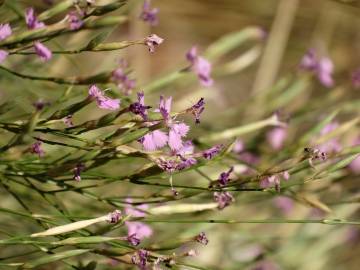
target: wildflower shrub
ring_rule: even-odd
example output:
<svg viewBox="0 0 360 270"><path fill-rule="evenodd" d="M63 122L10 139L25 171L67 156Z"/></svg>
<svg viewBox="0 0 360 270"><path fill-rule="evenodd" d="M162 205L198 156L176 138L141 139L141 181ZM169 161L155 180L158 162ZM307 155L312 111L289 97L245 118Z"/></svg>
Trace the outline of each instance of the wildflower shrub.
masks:
<svg viewBox="0 0 360 270"><path fill-rule="evenodd" d="M178 68L143 85L137 85L136 72L125 57L114 61L113 69L101 72L94 68L92 74L65 76L48 72L52 61L66 59L70 61L78 54L87 53L87 57L103 54L134 47L138 50L145 50L155 58L168 39L156 31L160 11L151 1L145 0L137 18L129 15L136 5L124 0L98 1L67 1L49 4L49 8L42 12L10 1L1 2L7 19L0 24L0 66L2 87L6 89L0 108L2 112L0 122L2 141L1 145L0 268L31 269L148 269L281 269L291 265L282 254L286 245L268 248L275 240L259 240L255 235L262 230L275 239L284 228L294 227L308 245L315 239L305 231L321 225L320 239L333 228L341 237L329 246L351 242L346 236L351 232L355 235L360 222L354 206L343 208L343 204L358 202L357 189L352 186L359 172L359 101L341 93L359 88L359 70L351 71L345 87L337 83L331 56L310 48L296 64L291 76L287 74L272 86L244 100L240 108L219 113L219 119L234 112L242 118L228 127L205 115L214 115L213 93L220 92L217 83L255 63L268 40L268 34L260 26L248 27L226 35L203 49L195 45L183 53L183 62ZM130 20L138 20L150 26L151 32L134 40L108 41L110 29L126 24ZM189 105L180 107L174 86L177 92L192 86L201 89ZM254 48L242 51L240 56L226 62L226 55L248 43ZM68 46L67 40L85 32L91 35L90 39L76 39L75 47ZM218 252L221 263L209 257L212 249ZM316 86L322 94L311 96L310 85ZM242 250L247 256L240 256L235 250ZM295 240L288 243L294 249Z"/></svg>

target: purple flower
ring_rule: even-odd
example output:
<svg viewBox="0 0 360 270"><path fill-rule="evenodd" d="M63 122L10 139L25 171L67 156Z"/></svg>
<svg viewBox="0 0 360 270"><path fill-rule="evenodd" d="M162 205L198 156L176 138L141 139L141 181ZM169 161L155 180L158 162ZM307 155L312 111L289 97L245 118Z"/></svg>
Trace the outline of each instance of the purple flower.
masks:
<svg viewBox="0 0 360 270"><path fill-rule="evenodd" d="M149 133L142 137L140 141L146 151L154 151L157 149L164 147L168 142L168 135L165 133L159 130L155 130L155 131Z"/></svg>
<svg viewBox="0 0 360 270"><path fill-rule="evenodd" d="M204 232L202 232L195 237L195 241L196 241L203 245L207 245L209 241Z"/></svg>
<svg viewBox="0 0 360 270"><path fill-rule="evenodd" d="M223 209L228 206L233 202L235 201L234 197L228 192L214 192L214 199L218 204L218 209Z"/></svg>
<svg viewBox="0 0 360 270"><path fill-rule="evenodd" d="M197 49L196 45L195 47L194 45L186 54L186 59L192 63L190 64L194 64L198 56Z"/></svg>
<svg viewBox="0 0 360 270"><path fill-rule="evenodd" d="M175 154L183 157L187 155L193 154L194 152L194 146L191 140L190 140L183 142L183 144L181 148L175 152Z"/></svg>
<svg viewBox="0 0 360 270"><path fill-rule="evenodd" d="M126 220L125 224L128 230L128 236L134 235L140 240L150 237L153 233L153 231L151 227L143 223L139 222L127 222Z"/></svg>
<svg viewBox="0 0 360 270"><path fill-rule="evenodd" d="M5 39L12 34L12 30L9 24L7 23L5 24L0 24L0 40L4 40Z"/></svg>
<svg viewBox="0 0 360 270"><path fill-rule="evenodd" d="M281 173L282 178L286 181L288 181L290 178L290 173L287 171L285 171Z"/></svg>
<svg viewBox="0 0 360 270"><path fill-rule="evenodd" d="M118 99L112 99L104 95L104 94L96 85L92 85L89 89L89 91L88 93L90 97L96 100L97 104L98 107L102 109L112 110L116 110L119 109L120 105L120 100Z"/></svg>
<svg viewBox="0 0 360 270"><path fill-rule="evenodd" d="M129 106L129 110L133 113L141 116L145 122L146 120L147 122L147 110L152 107L150 106L146 106L144 102L144 92L139 92L137 93L138 101L133 103Z"/></svg>
<svg viewBox="0 0 360 270"><path fill-rule="evenodd" d="M267 133L267 140L270 145L274 150L278 150L282 148L283 146L283 144L287 136L287 129L283 127L275 127Z"/></svg>
<svg viewBox="0 0 360 270"><path fill-rule="evenodd" d="M191 113L192 113L195 118L195 123L198 124L200 123L200 116L203 111L204 111L205 107L205 103L204 98L200 98L198 102L188 109L187 108L186 112Z"/></svg>
<svg viewBox="0 0 360 270"><path fill-rule="evenodd" d="M351 80L353 87L357 89L360 88L360 68L356 70L351 74Z"/></svg>
<svg viewBox="0 0 360 270"><path fill-rule="evenodd" d="M161 158L157 160L157 165L163 170L169 173L171 173L175 172L178 168L179 162L173 159L165 159Z"/></svg>
<svg viewBox="0 0 360 270"><path fill-rule="evenodd" d="M37 16L36 16L33 8L31 7L26 10L25 19L27 26L30 29L36 29L45 27L45 24L42 22L38 21Z"/></svg>
<svg viewBox="0 0 360 270"><path fill-rule="evenodd" d="M118 223L122 217L121 212L121 211L116 209L112 212L108 214L106 221L109 223L114 224Z"/></svg>
<svg viewBox="0 0 360 270"><path fill-rule="evenodd" d="M230 180L230 174L233 172L234 168L235 167L231 167L227 172L222 172L219 177L218 181L221 186L226 186Z"/></svg>
<svg viewBox="0 0 360 270"><path fill-rule="evenodd" d="M41 60L45 62L46 61L50 60L52 58L52 54L51 50L49 50L46 46L41 43L37 41L37 42L34 43L34 46L36 54L40 57Z"/></svg>
<svg viewBox="0 0 360 270"><path fill-rule="evenodd" d="M112 72L112 80L116 83L119 88L123 90L124 94L127 95L131 94L131 90L135 88L135 80L130 79L126 73L125 70L128 66L128 65L125 59L121 59L119 63L120 63L120 67L116 69Z"/></svg>
<svg viewBox="0 0 360 270"><path fill-rule="evenodd" d="M161 38L155 34L152 34L150 35L144 39L144 42L147 47L148 45L149 52L153 53L155 52L155 48L161 44L164 40L165 39Z"/></svg>
<svg viewBox="0 0 360 270"><path fill-rule="evenodd" d="M178 122L174 122L170 114L171 110L172 97L166 98L160 95L159 109L156 109L155 112L160 112L162 116L166 126L168 129L168 134L162 131L156 130L147 134L139 140L142 144L145 150L149 151L153 151L157 149L161 148L167 144L175 152L181 149L183 146L182 138L186 136L189 130L189 126L184 123Z"/></svg>
<svg viewBox="0 0 360 270"><path fill-rule="evenodd" d="M193 67L194 71L197 75L200 81L201 85L205 86L207 87L212 85L213 84L213 80L210 76L211 70L212 69L211 64L209 61L202 57L198 57Z"/></svg>
<svg viewBox="0 0 360 270"><path fill-rule="evenodd" d="M138 246L140 244L141 240L139 238L138 239L136 234L132 234L127 237L127 241L132 245L134 246Z"/></svg>
<svg viewBox="0 0 360 270"><path fill-rule="evenodd" d="M63 118L63 120L64 124L68 127L72 127L74 126L72 118L72 115L69 115Z"/></svg>
<svg viewBox="0 0 360 270"><path fill-rule="evenodd" d="M147 261L147 257L150 255L148 251L141 249L139 250L138 250L136 254L132 256L131 261L132 259L132 263L136 265L141 269L145 270L146 268Z"/></svg>
<svg viewBox="0 0 360 270"><path fill-rule="evenodd" d="M150 8L151 2L150 0L145 0L143 6L142 13L140 14L140 18L144 21L149 23L152 27L153 26L158 24L158 20L157 15L159 10L158 9L158 8Z"/></svg>
<svg viewBox="0 0 360 270"><path fill-rule="evenodd" d="M243 141L240 139L236 139L236 141L235 142L232 150L233 152L238 154L244 151L245 150L245 146Z"/></svg>
<svg viewBox="0 0 360 270"><path fill-rule="evenodd" d="M153 231L150 226L140 222L130 222L126 221L125 224L128 230L128 236L134 235L140 240L145 239L143 238L150 237L153 233ZM142 204L138 206L137 207L137 208L132 207L131 203L132 201L131 199L127 199L127 206L125 207L125 211L126 215L130 215L133 217L145 217L146 215L145 211L149 208L147 204Z"/></svg>
<svg viewBox="0 0 360 270"><path fill-rule="evenodd" d="M213 80L210 76L211 71L212 69L211 64L209 61L202 57L197 55L197 48L194 46L187 52L186 57L188 61L190 61L192 69L194 72L198 77L201 85L205 86L207 87L212 85L213 84Z"/></svg>
<svg viewBox="0 0 360 270"><path fill-rule="evenodd" d="M129 199L126 199L127 204L125 208L125 211L126 215L130 215L133 217L145 217L146 215L145 211L147 210L149 206L147 204L143 204L139 205L135 208L133 207L131 203L132 203L132 199L128 198Z"/></svg>
<svg viewBox="0 0 360 270"><path fill-rule="evenodd" d="M164 98L164 96L160 95L159 109L153 110L156 112L160 112L163 118L167 125L170 125L171 123L171 119L170 115L171 109L172 99L171 95L169 98Z"/></svg>
<svg viewBox="0 0 360 270"><path fill-rule="evenodd" d="M4 50L0 50L0 63L2 63L7 57L9 53L8 52Z"/></svg>
<svg viewBox="0 0 360 270"><path fill-rule="evenodd" d="M191 157L187 158L181 157L180 156L181 160L177 165L176 170L183 170L189 168L197 163L197 160L194 158Z"/></svg>
<svg viewBox="0 0 360 270"><path fill-rule="evenodd" d="M70 29L72 30L76 30L82 27L83 26L83 22L80 17L78 13L74 11L70 11L68 15L68 20L70 25Z"/></svg>
<svg viewBox="0 0 360 270"><path fill-rule="evenodd" d="M31 153L36 154L40 157L39 158L43 157L45 155L45 151L41 148L42 142L38 140L33 144L31 145L30 150Z"/></svg>
<svg viewBox="0 0 360 270"><path fill-rule="evenodd" d="M178 150L180 150L183 146L182 137L185 137L187 134L189 130L189 126L188 126L184 123L179 123L177 124L172 124L170 128L168 140L168 144L171 149L175 151Z"/></svg>
<svg viewBox="0 0 360 270"><path fill-rule="evenodd" d="M300 64L300 68L302 69L311 71L315 71L317 67L317 63L318 61L316 57L315 50L313 49L309 49L306 53L301 60Z"/></svg>
<svg viewBox="0 0 360 270"><path fill-rule="evenodd" d="M216 145L202 152L202 156L206 159L210 160L211 159L220 152L223 147L223 145Z"/></svg>
<svg viewBox="0 0 360 270"><path fill-rule="evenodd" d="M315 74L320 82L320 83L326 87L331 87L335 84L334 83L332 76L333 70L333 64L330 58L324 57L321 58L317 57L316 53L314 49L310 49L303 57L300 64L300 68L304 70L307 70Z"/></svg>
<svg viewBox="0 0 360 270"><path fill-rule="evenodd" d="M80 175L83 170L85 169L85 165L82 163L80 163L76 165L74 169L74 175L73 179L77 181L77 182L81 181L81 175Z"/></svg>
<svg viewBox="0 0 360 270"><path fill-rule="evenodd" d="M321 58L319 61L318 66L317 75L320 82L326 87L331 87L335 84L334 83L332 76L333 71L334 67L332 62L331 59L327 58Z"/></svg>

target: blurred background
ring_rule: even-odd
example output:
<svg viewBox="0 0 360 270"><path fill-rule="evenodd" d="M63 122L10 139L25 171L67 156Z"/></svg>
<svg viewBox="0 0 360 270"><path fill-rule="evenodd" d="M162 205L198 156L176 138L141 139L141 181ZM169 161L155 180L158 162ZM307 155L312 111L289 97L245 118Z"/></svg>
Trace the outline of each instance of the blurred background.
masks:
<svg viewBox="0 0 360 270"><path fill-rule="evenodd" d="M294 0L269 0L265 1L243 0L152 0L152 6L159 8L159 24L153 28L138 19L143 1L129 0L127 5L114 14L127 14L131 19L126 23L110 29L83 32L59 38L49 43L52 49L78 48L80 44L86 44L97 32L109 31L107 41L138 40L154 32L166 40L152 55L142 46L132 46L124 50L98 53L87 52L77 55L56 56L52 61L44 64L29 56L13 56L10 65L15 70L27 74L41 74L55 76L85 76L116 69L119 58L125 58L129 62L132 78L136 78L137 90L145 89L147 104L157 104L159 95L174 96L174 111L189 107L200 97L206 97L206 106L201 125L193 128L189 135L191 138L260 120L279 109L290 119L288 136L282 153L271 148L266 140L266 134L270 129L263 130L241 136L246 150L261 159L256 165L260 170L272 166L274 162L291 158L291 151L298 146L297 141L302 134L336 109L338 104L351 104L335 119L341 123L348 121L360 115L360 90L351 85L351 73L360 66L360 1ZM196 246L199 255L187 261L203 267L198 269L304 269L319 270L324 269L359 270L360 235L359 226L330 226L319 224L160 224L152 224L155 233L149 241L161 242L205 231L210 241L206 247ZM292 191L307 198L295 200L290 192L285 196L260 192L237 192L235 204L221 211L208 211L197 214L188 214L186 218L251 219L282 218L289 219L334 218L359 219L359 175L346 169L344 173L319 182L297 187ZM214 85L209 88L203 88L194 80L177 81L147 95L147 90L151 82L169 73L188 67L184 54L195 44L201 54L207 55L209 46L224 36L248 28L255 29L254 37L212 62ZM1 72L0 96L2 100L15 102L14 108L2 116L7 121L20 118L33 110L31 104L39 99L55 102L68 87L50 83L16 79L5 72ZM315 48L320 55L331 58L334 64L335 86L330 90L298 70L299 62L309 48ZM128 196L144 196L148 194L168 192L163 188L136 186L123 182L92 190L102 196L122 200ZM66 193L58 194L58 200L74 214L87 215L104 212L101 205L78 194ZM0 10L1 21L8 21L16 16L8 10L34 6L38 14L60 1L30 1L8 1ZM125 163L115 160L97 169L96 174L105 173L113 176L126 175L144 161ZM39 230L35 224L21 226L18 220L0 217L0 229L25 234ZM174 179L177 184L208 185L206 181L197 172L191 171L178 176ZM92 105L74 116L74 123L97 118L104 113ZM234 162L208 165L202 170L209 178L215 179ZM35 192L21 195L32 202L32 210L37 213L48 213L49 209L42 205ZM350 146L359 133L359 127L355 126L340 138L343 147ZM71 94L72 102L80 100L86 94L87 88L83 86L75 86ZM1 206L16 209L12 198L6 196L4 191ZM302 88L289 98L275 99L295 86ZM194 202L211 201L211 195L206 194L183 201ZM49 156L65 150L56 146L46 145L45 149ZM238 164L234 172L240 176L243 172L243 164ZM49 20L47 24L62 20L64 13ZM10 255L14 251L0 250L0 256ZM300 181L308 174L300 173L294 181ZM2 132L2 140L8 140L10 135ZM120 264L109 269L127 269ZM54 265L51 269L63 269L61 265ZM108 269L104 264L98 269ZM115 93L117 88L110 85Z"/></svg>

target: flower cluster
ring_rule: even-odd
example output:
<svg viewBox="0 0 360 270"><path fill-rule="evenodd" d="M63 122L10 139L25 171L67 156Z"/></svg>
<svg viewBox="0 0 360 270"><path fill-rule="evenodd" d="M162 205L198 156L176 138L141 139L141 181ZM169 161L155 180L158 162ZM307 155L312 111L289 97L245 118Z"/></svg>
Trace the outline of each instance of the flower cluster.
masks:
<svg viewBox="0 0 360 270"><path fill-rule="evenodd" d="M28 28L31 29L35 29L44 28L45 24L37 19L37 17L33 8L29 8L26 10L25 19ZM35 41L34 44L34 48L36 53L40 58L44 62L49 60L52 58L52 54L51 50L44 45L44 44L39 41Z"/></svg>

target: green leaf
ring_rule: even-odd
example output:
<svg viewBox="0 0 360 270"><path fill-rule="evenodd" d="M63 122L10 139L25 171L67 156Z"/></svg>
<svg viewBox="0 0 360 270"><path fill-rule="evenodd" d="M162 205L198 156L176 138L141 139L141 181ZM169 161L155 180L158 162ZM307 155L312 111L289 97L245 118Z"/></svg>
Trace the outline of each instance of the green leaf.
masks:
<svg viewBox="0 0 360 270"><path fill-rule="evenodd" d="M24 263L21 267L21 269L29 269L37 267L46 264L54 262L65 259L67 258L77 256L86 253L90 251L90 249L78 249L76 250L72 250L61 252L51 255L42 257L42 258L34 260L30 262Z"/></svg>
<svg viewBox="0 0 360 270"><path fill-rule="evenodd" d="M108 37L109 33L110 32L104 31L97 35L93 38L90 41L82 50L90 50L94 48L101 43Z"/></svg>
<svg viewBox="0 0 360 270"><path fill-rule="evenodd" d="M61 1L60 3L49 9L48 9L39 15L38 18L40 21L48 19L56 15L65 11L69 8L74 4L74 1L72 0L64 0L66 1Z"/></svg>
<svg viewBox="0 0 360 270"><path fill-rule="evenodd" d="M53 242L50 244L55 245L67 245L86 244L93 244L107 242L115 240L119 239L118 238L112 237L92 236L88 236L90 237L74 237L68 238L64 240Z"/></svg>

